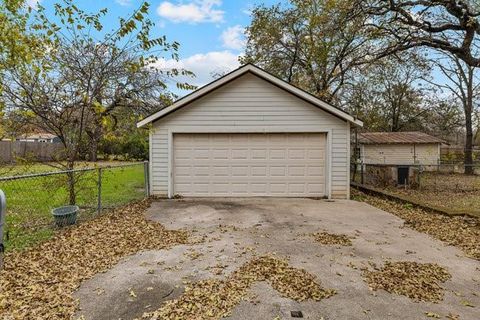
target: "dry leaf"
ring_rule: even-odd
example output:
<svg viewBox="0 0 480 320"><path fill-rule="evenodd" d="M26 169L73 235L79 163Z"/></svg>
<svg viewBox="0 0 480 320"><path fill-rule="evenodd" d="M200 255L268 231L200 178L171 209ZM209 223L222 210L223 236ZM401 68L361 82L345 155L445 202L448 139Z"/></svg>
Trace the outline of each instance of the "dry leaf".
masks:
<svg viewBox="0 0 480 320"><path fill-rule="evenodd" d="M430 263L423 264L415 262L394 262L386 261L381 269L372 271L366 270L362 273L371 290L378 290L382 289L388 292L406 296L415 301L428 301L437 302L443 300L443 289L438 283L444 282L450 279L451 275L442 267L436 264Z"/></svg>
<svg viewBox="0 0 480 320"><path fill-rule="evenodd" d="M480 260L480 219L460 216L449 216L437 214L418 208L410 207L406 207L400 203L378 197L367 195L361 192L354 190L357 199L363 201L381 209L396 215L405 220L405 225L417 231L426 233L437 239L445 242L450 245L458 247L465 252L466 255L475 259Z"/></svg>
<svg viewBox="0 0 480 320"><path fill-rule="evenodd" d="M464 300L460 302L462 303L461 304L467 307L471 307L474 308L475 306L468 301Z"/></svg>
<svg viewBox="0 0 480 320"><path fill-rule="evenodd" d="M248 290L255 281L266 281L283 296L297 301L312 300L318 301L336 294L334 290L321 288L314 276L301 269L291 268L286 261L269 255L253 259L243 265L224 280L212 279L200 281L186 287L183 295L177 299L166 302L160 309L154 312L144 314L142 318L151 319L218 319L229 315L235 306L247 296Z"/></svg>
<svg viewBox="0 0 480 320"><path fill-rule="evenodd" d="M431 312L425 312L426 316L432 318L441 318L441 316L435 313Z"/></svg>
<svg viewBox="0 0 480 320"><path fill-rule="evenodd" d="M58 232L52 239L32 248L18 252L10 252L5 255L5 268L0 273L0 313L4 319L71 319L77 307L78 303L72 295L82 281L90 278L96 274L107 270L116 264L121 258L142 250L165 249L177 244L189 244L188 235L185 231L178 231L166 230L162 225L145 219L143 212L149 205L149 200L143 200L112 211L97 218Z"/></svg>
<svg viewBox="0 0 480 320"><path fill-rule="evenodd" d="M129 295L132 297L136 298L137 297L136 293L132 290L130 289L129 291Z"/></svg>
<svg viewBox="0 0 480 320"><path fill-rule="evenodd" d="M349 246L353 245L349 237L345 235L341 234L332 234L325 232L318 232L312 234L315 240L321 244L326 245L334 245Z"/></svg>

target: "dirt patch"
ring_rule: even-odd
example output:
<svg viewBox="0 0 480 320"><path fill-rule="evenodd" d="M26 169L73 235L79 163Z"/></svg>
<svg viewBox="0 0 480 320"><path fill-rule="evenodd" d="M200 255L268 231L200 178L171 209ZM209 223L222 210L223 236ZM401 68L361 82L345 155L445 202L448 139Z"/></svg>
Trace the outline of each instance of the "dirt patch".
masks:
<svg viewBox="0 0 480 320"><path fill-rule="evenodd" d="M317 301L334 295L335 291L331 289L323 289L317 281L315 277L304 270L290 267L286 261L273 256L267 255L252 260L246 263L224 280L212 279L197 282L186 287L185 292L180 298L167 302L158 310L152 313L145 313L142 318L151 319L219 319L229 315L235 306L239 304L241 300L245 299L248 290L255 281L266 281L283 296L297 301L301 301L309 299Z"/></svg>
<svg viewBox="0 0 480 320"><path fill-rule="evenodd" d="M315 241L318 242L323 245L334 245L347 246L351 246L352 242L350 238L346 235L342 234L333 234L325 232L316 232L318 233L313 233L312 235Z"/></svg>
<svg viewBox="0 0 480 320"><path fill-rule="evenodd" d="M72 295L74 291L82 281L91 277L97 273L105 271L113 266L123 257L143 250L164 249L177 244L183 244L188 242L188 236L187 232L166 230L163 226L157 223L148 221L144 218L143 212L149 205L149 201L145 200L121 208L98 218L60 232L52 239L36 247L24 251L8 253L5 257L5 269L0 272L0 314L6 318L19 319L70 319L77 308L77 304Z"/></svg>
<svg viewBox="0 0 480 320"><path fill-rule="evenodd" d="M438 302L443 299L443 288L438 284L450 280L451 276L443 267L436 264L428 263L423 264L415 262L391 262L387 261L382 268L374 271L365 270L363 275L371 290L378 290L382 289L388 292L406 296L415 301L423 301Z"/></svg>
<svg viewBox="0 0 480 320"><path fill-rule="evenodd" d="M464 251L466 255L475 259L480 260L480 220L470 217L450 216L435 214L408 204L404 204L390 200L368 195L358 191L353 192L355 200L362 201L396 215L405 220L405 225L417 231L426 233L446 243L457 247Z"/></svg>

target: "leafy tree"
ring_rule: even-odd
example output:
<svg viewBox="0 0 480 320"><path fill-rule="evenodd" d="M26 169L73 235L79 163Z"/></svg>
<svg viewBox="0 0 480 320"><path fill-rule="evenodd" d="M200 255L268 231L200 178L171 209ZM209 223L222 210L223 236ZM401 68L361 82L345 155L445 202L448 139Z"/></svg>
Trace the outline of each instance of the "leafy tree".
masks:
<svg viewBox="0 0 480 320"><path fill-rule="evenodd" d="M422 130L424 120L430 109L426 105L425 95L427 90L419 85L424 78L428 76L429 70L428 63L417 54L402 55L401 59L393 57L383 59L364 67L356 75L345 95L347 104L350 110L365 122L365 129L369 131L386 131L391 132L415 130Z"/></svg>
<svg viewBox="0 0 480 320"><path fill-rule="evenodd" d="M426 47L451 54L471 67L480 67L480 0L474 0L365 0L357 2L362 11L371 16L368 26L374 30L378 38L379 50L375 50L378 56L383 56L417 47Z"/></svg>
<svg viewBox="0 0 480 320"><path fill-rule="evenodd" d="M434 135L443 139L458 144L459 138L464 139L464 127L465 122L464 119L463 108L456 98L452 96L448 96L440 95L429 99L431 106L430 111L427 115L424 124L426 131L430 132Z"/></svg>
<svg viewBox="0 0 480 320"><path fill-rule="evenodd" d="M475 135L475 116L480 110L480 69L473 66L469 65L458 57L450 54L438 59L435 64L441 72L447 79L447 81L441 82L437 82L436 85L450 93L455 98L462 107L463 111L465 134L465 154L464 161L466 174L474 174L473 161L473 146Z"/></svg>
<svg viewBox="0 0 480 320"><path fill-rule="evenodd" d="M253 9L251 25L247 29L247 41L245 55L240 59L242 63L252 62L285 80L329 102L336 101L338 94L355 68L363 63L369 51L370 36L365 33L366 16L361 13L354 4L354 1L344 0L291 0L290 6L284 7L279 4L271 7L259 6Z"/></svg>
<svg viewBox="0 0 480 320"><path fill-rule="evenodd" d="M39 55L43 54L40 35L28 31L27 25L31 11L24 4L24 0L4 0L0 2L0 77L4 69L16 64L30 61ZM0 91L3 84L0 80Z"/></svg>
<svg viewBox="0 0 480 320"><path fill-rule="evenodd" d="M27 22L31 12L24 5L24 0L4 0L0 2L0 94L5 84L3 77L5 69L20 63L31 61L36 56L42 55L40 35L28 32L27 27ZM11 130L7 127L9 117L7 117L4 103L0 102L0 119L3 119L0 123L0 139L4 138Z"/></svg>
<svg viewBox="0 0 480 320"><path fill-rule="evenodd" d="M106 8L94 13L88 13L76 6L72 0L64 0L54 5L55 18L49 19L44 8L39 7L38 12L31 19L30 28L44 35L43 49L46 54L24 63L10 66L5 72L5 80L8 84L2 94L2 101L12 110L28 112L33 115L31 122L36 126L57 135L64 147L64 152L58 155L58 161L54 166L70 170L74 168L76 161L83 158L95 148L111 122L115 122L113 114L121 108L136 110L135 112L147 112L162 107L160 103L166 93L166 81L178 75L191 75L189 71L173 69L161 71L153 66L160 59L159 54L166 54L168 58L178 59L178 42L167 42L165 37L151 38L151 30L154 25L148 18L149 5L145 1L127 18L120 18L118 26L108 32L104 32L102 19L108 12ZM75 202L74 177L72 173L69 177L70 204ZM190 87L186 84L179 84L181 88Z"/></svg>

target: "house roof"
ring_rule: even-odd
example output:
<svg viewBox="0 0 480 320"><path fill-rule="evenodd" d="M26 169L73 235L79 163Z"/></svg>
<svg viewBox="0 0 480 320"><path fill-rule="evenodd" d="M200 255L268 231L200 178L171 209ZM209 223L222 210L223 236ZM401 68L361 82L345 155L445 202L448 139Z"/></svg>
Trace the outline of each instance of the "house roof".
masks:
<svg viewBox="0 0 480 320"><path fill-rule="evenodd" d="M422 132L414 131L416 132L378 132L358 133L358 142L362 144L423 144L440 143L444 143L445 141L441 139Z"/></svg>
<svg viewBox="0 0 480 320"><path fill-rule="evenodd" d="M137 127L142 127L163 117L179 109L197 99L247 73L251 73L294 95L344 120L359 126L363 126L363 122L346 112L332 105L321 100L313 95L282 80L276 77L262 69L252 64L246 64L218 79L196 90L175 102L171 105L149 116L137 123Z"/></svg>
<svg viewBox="0 0 480 320"><path fill-rule="evenodd" d="M57 135L52 134L43 132L44 133L34 133L18 137L20 138L18 139L52 139L57 138Z"/></svg>

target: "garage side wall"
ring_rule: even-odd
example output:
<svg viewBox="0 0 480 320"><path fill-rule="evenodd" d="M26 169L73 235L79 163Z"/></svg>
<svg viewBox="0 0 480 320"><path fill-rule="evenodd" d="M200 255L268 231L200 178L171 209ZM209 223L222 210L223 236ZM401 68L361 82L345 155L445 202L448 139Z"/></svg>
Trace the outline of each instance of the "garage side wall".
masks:
<svg viewBox="0 0 480 320"><path fill-rule="evenodd" d="M310 132L327 131L331 133L331 172L326 172L331 181L331 198L349 198L349 124L345 121L340 119L252 74L245 74L239 78L153 123L150 140L151 178L151 185L152 193L161 196L168 196L169 132L187 130L194 133L196 127L213 132L235 131L240 132L286 132L290 131L301 132Z"/></svg>

